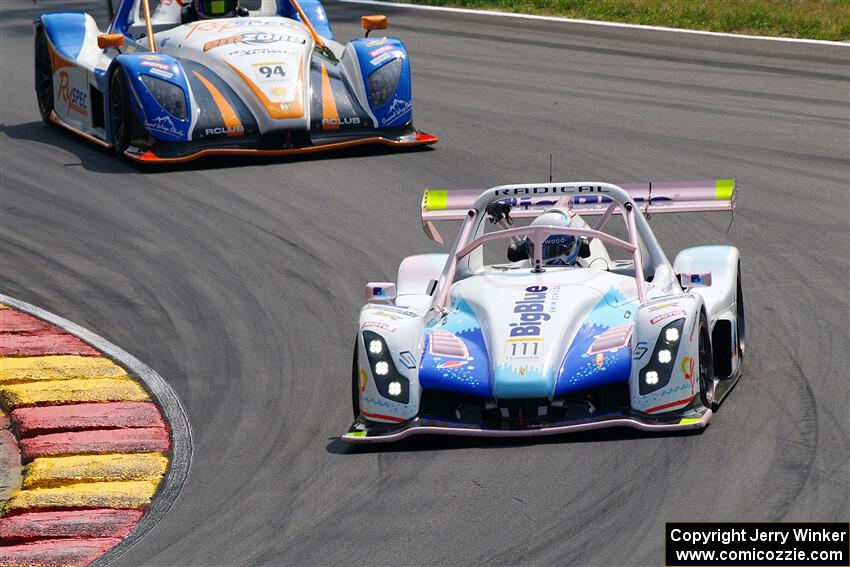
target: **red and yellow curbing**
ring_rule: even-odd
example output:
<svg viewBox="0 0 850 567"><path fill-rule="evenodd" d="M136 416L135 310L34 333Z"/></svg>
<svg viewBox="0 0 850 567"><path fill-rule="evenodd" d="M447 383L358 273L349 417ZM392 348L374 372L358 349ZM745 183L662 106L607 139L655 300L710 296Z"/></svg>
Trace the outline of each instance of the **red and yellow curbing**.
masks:
<svg viewBox="0 0 850 567"><path fill-rule="evenodd" d="M171 447L170 431L161 412L141 384L123 368L74 335L30 315L0 304L0 435L0 457L25 465L16 485L0 495L0 565L88 565L126 537L143 518L169 466Z"/></svg>

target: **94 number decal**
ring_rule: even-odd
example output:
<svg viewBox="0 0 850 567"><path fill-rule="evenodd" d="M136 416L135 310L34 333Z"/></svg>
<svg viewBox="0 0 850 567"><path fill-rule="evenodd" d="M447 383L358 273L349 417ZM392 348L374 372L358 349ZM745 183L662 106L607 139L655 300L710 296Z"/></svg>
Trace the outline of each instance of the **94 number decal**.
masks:
<svg viewBox="0 0 850 567"><path fill-rule="evenodd" d="M285 80L287 77L287 72L285 64L279 63L259 63L253 65L255 74L260 82L275 82Z"/></svg>

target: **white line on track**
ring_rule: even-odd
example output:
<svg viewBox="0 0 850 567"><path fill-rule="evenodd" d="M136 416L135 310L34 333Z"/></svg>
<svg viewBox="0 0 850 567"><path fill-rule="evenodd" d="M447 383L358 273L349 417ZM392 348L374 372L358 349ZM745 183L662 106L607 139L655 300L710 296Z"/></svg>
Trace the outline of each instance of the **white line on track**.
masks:
<svg viewBox="0 0 850 567"><path fill-rule="evenodd" d="M0 293L0 302L14 308L39 318L60 328L84 341L130 370L135 374L155 400L168 421L171 432L172 452L168 470L147 512L129 535L94 562L95 567L109 565L140 540L171 508L188 476L193 450L192 432L184 408L169 384L155 371L127 352L104 338L64 318L36 306Z"/></svg>
<svg viewBox="0 0 850 567"><path fill-rule="evenodd" d="M349 3L412 9L416 10L449 12L467 14L524 19L537 20L606 27L623 28L700 35L782 42L814 44L846 48L850 47L850 42L845 42L821 40L750 35L666 27L582 19L577 19L562 17L503 12L497 11L422 5L376 0L337 0L343 3Z"/></svg>

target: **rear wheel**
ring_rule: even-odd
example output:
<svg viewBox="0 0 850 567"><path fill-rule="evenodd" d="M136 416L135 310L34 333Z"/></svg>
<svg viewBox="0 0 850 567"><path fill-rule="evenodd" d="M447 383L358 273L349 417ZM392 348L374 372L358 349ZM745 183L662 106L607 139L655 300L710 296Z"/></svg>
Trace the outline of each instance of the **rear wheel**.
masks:
<svg viewBox="0 0 850 567"><path fill-rule="evenodd" d="M111 75L109 90L110 130L114 152L121 158L124 154L125 150L129 147L132 134L133 119L126 76L121 68L116 68Z"/></svg>
<svg viewBox="0 0 850 567"><path fill-rule="evenodd" d="M48 43L46 33L43 28L39 28L36 33L35 42L35 90L40 114L43 121L48 124L51 124L50 116L54 109L54 101L53 72Z"/></svg>
<svg viewBox="0 0 850 567"><path fill-rule="evenodd" d="M352 382L351 386L352 390L352 405L354 418L356 419L360 417L360 398L359 393L360 386L359 382L358 351L358 344L357 339L355 339L352 367Z"/></svg>
<svg viewBox="0 0 850 567"><path fill-rule="evenodd" d="M713 367L713 362L709 331L706 317L704 313L700 313L699 332L698 355L700 395L702 404L707 408L714 410L718 407L715 395L716 380L714 376Z"/></svg>

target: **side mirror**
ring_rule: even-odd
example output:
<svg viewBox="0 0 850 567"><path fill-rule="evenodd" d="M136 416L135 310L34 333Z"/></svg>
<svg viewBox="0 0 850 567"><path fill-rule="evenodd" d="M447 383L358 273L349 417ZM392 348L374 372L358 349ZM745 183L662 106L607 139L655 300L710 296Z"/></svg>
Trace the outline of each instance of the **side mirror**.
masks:
<svg viewBox="0 0 850 567"><path fill-rule="evenodd" d="M366 37L368 37L369 33L374 30L383 30L388 28L388 21L386 15L369 15L361 17L361 26L366 32Z"/></svg>
<svg viewBox="0 0 850 567"><path fill-rule="evenodd" d="M367 302L373 302L390 301L396 298L396 284L391 282L371 282L366 285L366 293L365 293Z"/></svg>
<svg viewBox="0 0 850 567"><path fill-rule="evenodd" d="M97 46L102 49L111 48L117 48L124 45L124 36L120 33L116 33L112 34L100 34L97 38Z"/></svg>
<svg viewBox="0 0 850 567"><path fill-rule="evenodd" d="M697 273L682 273L678 275L681 286L685 289L695 287L709 287L712 283L712 277L711 272L701 272Z"/></svg>
<svg viewBox="0 0 850 567"><path fill-rule="evenodd" d="M580 242L579 253L579 257L584 258L589 258L591 255L590 243L586 239L582 238Z"/></svg>

